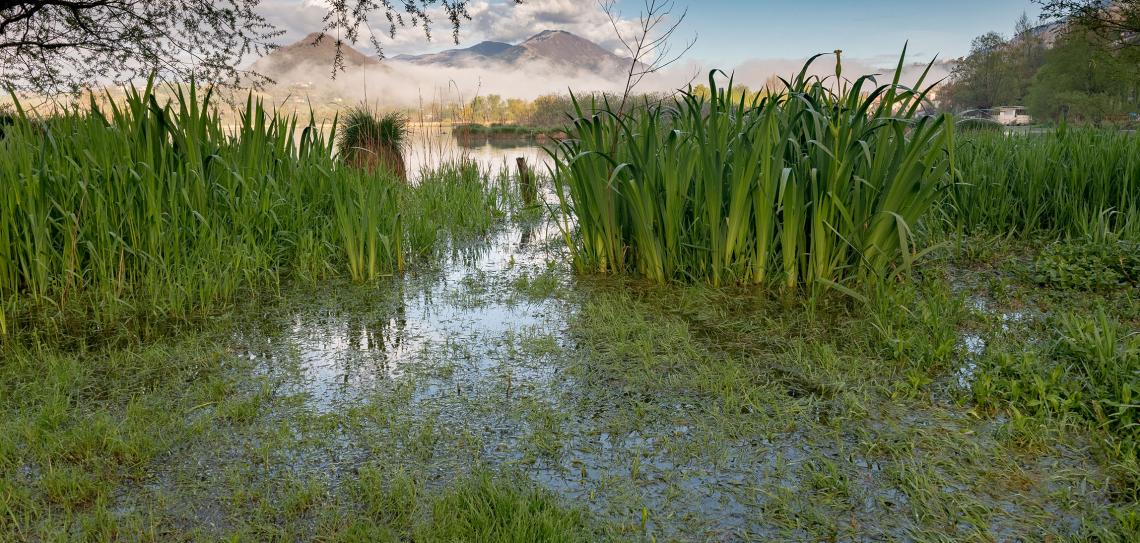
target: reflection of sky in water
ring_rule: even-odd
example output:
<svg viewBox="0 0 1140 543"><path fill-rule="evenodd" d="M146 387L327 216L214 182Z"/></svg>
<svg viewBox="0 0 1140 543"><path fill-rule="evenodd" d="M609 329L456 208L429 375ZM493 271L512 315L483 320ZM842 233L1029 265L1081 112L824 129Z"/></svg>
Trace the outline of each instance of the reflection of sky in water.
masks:
<svg viewBox="0 0 1140 543"><path fill-rule="evenodd" d="M378 287L384 294L374 307L342 307L334 300L320 301L292 316L282 338L267 338L278 346L274 356L291 355L297 361L302 378L301 389L308 394L315 408L326 410L341 402L355 401L384 382L402 377L409 369L421 370L458 365L454 370L470 379L495 367L498 363L494 340L526 332L558 333L565 328L564 315L556 300L524 300L510 291L514 278L546 268L547 255L541 250L560 235L555 225L546 224L529 229L511 228L496 234L488 245L458 252L447 260L442 272L426 281L417 278L397 279ZM547 372L531 371L528 376L538 379ZM426 395L440 388L427 383Z"/></svg>
<svg viewBox="0 0 1140 543"><path fill-rule="evenodd" d="M986 353L987 339L975 331L962 334L960 344L964 351L964 358L963 365L958 368L955 374L958 385L963 388L968 388L973 385L979 362ZM1015 310L998 314L995 310L990 308L990 303L984 298L976 296L970 296L966 301L968 308L975 313L987 316L997 315L1000 321L1000 328L1003 333L1010 332L1013 325L1028 323L1033 318L1028 311Z"/></svg>
<svg viewBox="0 0 1140 543"><path fill-rule="evenodd" d="M423 167L433 167L441 163L459 160L463 158L471 159L495 173L504 168L513 173L516 167L516 159L523 156L536 172L545 172L546 154L538 144L524 139L493 144L485 138L462 144L446 129L421 128L414 131L410 137L405 152L405 159L409 175L417 175Z"/></svg>

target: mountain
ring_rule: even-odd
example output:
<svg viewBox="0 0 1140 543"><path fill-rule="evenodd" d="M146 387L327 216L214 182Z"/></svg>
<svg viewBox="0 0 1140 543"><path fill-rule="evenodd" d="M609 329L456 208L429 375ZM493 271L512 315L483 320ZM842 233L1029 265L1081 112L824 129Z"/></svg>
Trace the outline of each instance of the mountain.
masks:
<svg viewBox="0 0 1140 543"><path fill-rule="evenodd" d="M459 66L474 61L482 61L500 54L515 46L506 43L490 41L484 41L470 48L449 50L438 53L421 55L398 55L392 59L423 65L434 65Z"/></svg>
<svg viewBox="0 0 1140 543"><path fill-rule="evenodd" d="M337 39L326 34L315 32L290 45L280 47L253 63L251 70L283 83L296 83L303 79L310 80L322 73L327 77L332 73L337 46ZM341 54L344 65L347 69L371 66L380 66L380 61L356 50L347 43L341 43Z"/></svg>
<svg viewBox="0 0 1140 543"><path fill-rule="evenodd" d="M629 60L609 52L591 41L566 31L556 30L546 30L516 45L512 45L499 42L483 42L470 48L449 50L438 53L423 55L402 55L394 59L421 65L439 65L452 67L479 66L498 64L514 69L530 64L547 64L553 67L578 71L585 70L601 74L609 74L620 72L628 67Z"/></svg>

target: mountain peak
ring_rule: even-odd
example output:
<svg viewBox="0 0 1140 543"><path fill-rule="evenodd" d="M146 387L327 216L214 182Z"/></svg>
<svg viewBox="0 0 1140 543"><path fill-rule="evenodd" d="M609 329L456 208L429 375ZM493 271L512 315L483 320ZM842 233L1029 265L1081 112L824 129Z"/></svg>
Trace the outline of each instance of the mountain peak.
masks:
<svg viewBox="0 0 1140 543"><path fill-rule="evenodd" d="M496 65L516 68L528 64L546 65L560 69L586 70L599 73L621 72L627 60L608 51L587 39L561 29L546 29L515 45L492 41L485 41L466 49L454 49L426 55L402 55L396 59L422 65L465 66Z"/></svg>
<svg viewBox="0 0 1140 543"><path fill-rule="evenodd" d="M535 35L508 51L504 52L511 62L536 60L558 65L599 72L619 71L627 61L585 38L563 30L546 30Z"/></svg>
<svg viewBox="0 0 1140 543"><path fill-rule="evenodd" d="M322 43L327 40L329 40L335 43L336 39L326 33L318 31L319 32L311 32L299 41L294 43L293 45L313 44L318 42L318 40Z"/></svg>
<svg viewBox="0 0 1140 543"><path fill-rule="evenodd" d="M528 39L534 39L554 35L566 35L575 36L571 33L563 30L555 29L548 29L540 32Z"/></svg>
<svg viewBox="0 0 1140 543"><path fill-rule="evenodd" d="M288 82L297 78L308 79L313 77L314 69L327 70L326 74L332 72L338 39L322 32L312 32L294 43L282 46L255 62L252 67L253 71L280 81ZM340 51L344 65L349 68L380 65L379 60L354 49L349 43L341 41Z"/></svg>

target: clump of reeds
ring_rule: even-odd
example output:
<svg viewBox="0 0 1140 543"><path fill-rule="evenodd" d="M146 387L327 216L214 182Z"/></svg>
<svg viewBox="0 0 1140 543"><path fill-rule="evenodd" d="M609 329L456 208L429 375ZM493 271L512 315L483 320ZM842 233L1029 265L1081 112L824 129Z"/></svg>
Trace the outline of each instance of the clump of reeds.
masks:
<svg viewBox="0 0 1140 543"><path fill-rule="evenodd" d="M404 148L407 142L409 132L407 119L401 112L392 112L381 114L366 106L360 105L349 109L341 119L340 133L337 141L339 154L351 165L371 171L382 170L402 181L407 181L407 174L404 156Z"/></svg>
<svg viewBox="0 0 1140 543"><path fill-rule="evenodd" d="M554 179L564 215L563 230L579 271L610 273L637 273L657 281L708 281L712 283L780 284L787 290L848 285L869 278L882 278L908 268L915 256L913 228L953 181L953 122L948 118L916 115L926 98L921 77L914 90L899 84L902 60L894 81L880 86L869 76L854 81L808 76L810 61L798 75L764 96L734 97L731 79L725 88L718 87L715 71L709 75L710 97L687 92L665 105L648 105L624 116L603 103L594 114L580 104L569 138L553 148Z"/></svg>
<svg viewBox="0 0 1140 543"><path fill-rule="evenodd" d="M425 189L379 180L360 169L344 167L334 153L332 141L314 124L297 131L297 118L268 112L261 103L249 97L234 129L225 128L207 93L195 85L174 88L174 101L162 104L149 83L143 90L129 88L125 100L67 110L40 120L18 109L0 144L0 337L24 330L44 337L79 336L94 330L124 330L136 337L148 334L146 328L199 315L260 289L277 285L288 276L310 279L341 274L365 281L403 269L406 254L428 253L435 238L410 234L458 224L485 224L498 213L495 189L479 178L480 173L425 172ZM426 191L456 193L446 204L430 208Z"/></svg>
<svg viewBox="0 0 1140 543"><path fill-rule="evenodd" d="M1112 130L1062 129L1043 133L1015 134L993 133L975 133L966 138L960 149L961 183L955 186L947 211L948 221L953 227L968 232L985 231L1029 237L1075 237L1101 240L1118 237L1140 241L1140 139L1134 134Z"/></svg>

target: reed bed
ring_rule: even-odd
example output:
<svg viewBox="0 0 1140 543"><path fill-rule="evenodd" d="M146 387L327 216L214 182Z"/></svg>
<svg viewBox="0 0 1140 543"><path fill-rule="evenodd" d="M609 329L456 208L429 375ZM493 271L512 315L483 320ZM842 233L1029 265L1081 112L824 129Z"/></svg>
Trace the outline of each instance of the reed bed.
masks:
<svg viewBox="0 0 1140 543"><path fill-rule="evenodd" d="M579 272L636 273L658 282L681 280L780 286L789 291L835 287L846 289L867 279L884 277L908 268L915 255L913 227L953 183L954 127L948 117L918 116L925 96L922 79L911 90L895 80L879 86L872 77L844 81L838 58L835 78L808 75L811 62L781 89L755 97L734 96L732 82L720 89L715 72L709 74L710 98L687 92L664 105L650 105L623 116L605 104L579 105L569 138L551 150L564 234Z"/></svg>
<svg viewBox="0 0 1140 543"><path fill-rule="evenodd" d="M959 152L960 183L955 186L948 211L953 228L973 232L983 231L1029 237L1047 237L1102 238L1106 235L1140 241L1140 139L1134 134L1119 131L1062 129L1039 134L976 133L964 139Z"/></svg>
<svg viewBox="0 0 1140 543"><path fill-rule="evenodd" d="M225 130L208 93L198 87L176 88L173 102L160 104L150 83L144 89L130 89L124 103L73 109L47 119L34 119L20 111L0 142L0 315L0 337L22 327L49 338L76 324L85 333L110 327L143 331L166 320L196 317L242 293L275 288L286 277L316 278L340 274L364 281L403 270L407 255L426 252L435 239L407 234L411 230L428 230L435 221L466 223L475 219L452 217L451 211L492 216L496 210L481 206L490 200L470 195L492 191L488 183L462 178L466 201L427 213L417 209L417 189L339 162L334 153L335 130L327 137L314 125L299 127L297 118L267 111L260 102L249 98L235 128ZM428 173L432 187L456 183L456 168Z"/></svg>

